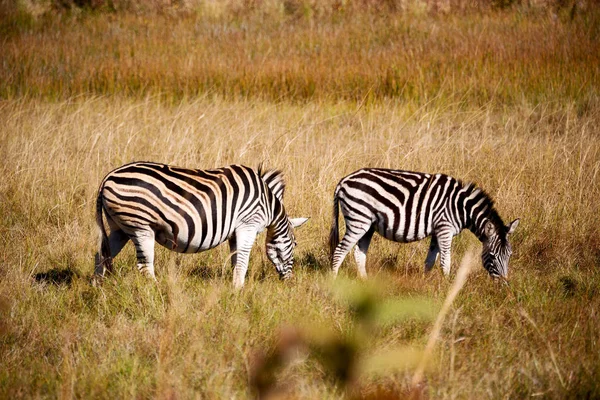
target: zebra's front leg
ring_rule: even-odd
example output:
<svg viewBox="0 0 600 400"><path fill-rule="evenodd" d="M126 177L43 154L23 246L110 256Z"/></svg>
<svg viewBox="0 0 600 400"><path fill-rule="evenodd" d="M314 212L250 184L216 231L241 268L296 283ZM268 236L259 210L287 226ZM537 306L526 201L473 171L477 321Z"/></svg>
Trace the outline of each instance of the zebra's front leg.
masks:
<svg viewBox="0 0 600 400"><path fill-rule="evenodd" d="M237 252L232 256L233 270L233 285L235 289L241 289L244 285L246 273L247 272L250 254L256 238L257 234L256 230L252 229L238 229L235 233L235 238L233 242ZM230 247L232 246L232 242L230 239Z"/></svg>
<svg viewBox="0 0 600 400"><path fill-rule="evenodd" d="M451 257L450 253L452 240L453 236L451 233L445 233L443 234L437 235L437 242L439 250L440 256L440 262L444 275L448 276L450 273L451 261Z"/></svg>
<svg viewBox="0 0 600 400"><path fill-rule="evenodd" d="M367 279L366 264L366 258L368 249L375 230L374 224L364 235L358 242L354 250L354 255L357 266L358 274L361 279Z"/></svg>
<svg viewBox="0 0 600 400"><path fill-rule="evenodd" d="M136 249L137 267L140 272L156 281L155 273L153 264L154 258L155 234L153 230L149 229L145 230L141 230L135 233L131 238L132 241Z"/></svg>
<svg viewBox="0 0 600 400"><path fill-rule="evenodd" d="M429 249L425 262L425 271L426 273L430 272L433 267L438 256L440 250L438 245L436 236L432 235Z"/></svg>

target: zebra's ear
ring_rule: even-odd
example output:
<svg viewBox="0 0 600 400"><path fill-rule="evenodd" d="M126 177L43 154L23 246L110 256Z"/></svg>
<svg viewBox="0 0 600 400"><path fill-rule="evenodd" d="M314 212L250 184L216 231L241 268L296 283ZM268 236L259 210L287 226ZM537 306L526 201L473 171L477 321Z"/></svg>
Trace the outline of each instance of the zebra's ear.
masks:
<svg viewBox="0 0 600 400"><path fill-rule="evenodd" d="M307 222L309 218L289 218L289 220L293 228L296 228L302 225Z"/></svg>
<svg viewBox="0 0 600 400"><path fill-rule="evenodd" d="M485 224L484 227L484 232L486 237L489 238L493 237L496 233L496 229L494 225L491 221L488 220Z"/></svg>
<svg viewBox="0 0 600 400"><path fill-rule="evenodd" d="M506 228L507 228L507 234L509 235L513 233L519 224L520 220L521 219L516 219L510 223Z"/></svg>

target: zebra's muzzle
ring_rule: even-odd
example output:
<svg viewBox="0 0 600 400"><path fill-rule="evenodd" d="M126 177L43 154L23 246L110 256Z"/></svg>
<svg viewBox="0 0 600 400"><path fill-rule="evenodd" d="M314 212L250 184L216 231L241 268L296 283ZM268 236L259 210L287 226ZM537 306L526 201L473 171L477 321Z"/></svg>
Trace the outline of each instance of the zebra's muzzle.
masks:
<svg viewBox="0 0 600 400"><path fill-rule="evenodd" d="M293 277L293 273L292 272L288 272L288 273L281 274L279 275L279 279L282 281L288 280Z"/></svg>
<svg viewBox="0 0 600 400"><path fill-rule="evenodd" d="M490 274L491 279L496 283L499 284L504 284L508 285L509 283L508 279L505 277L499 274Z"/></svg>

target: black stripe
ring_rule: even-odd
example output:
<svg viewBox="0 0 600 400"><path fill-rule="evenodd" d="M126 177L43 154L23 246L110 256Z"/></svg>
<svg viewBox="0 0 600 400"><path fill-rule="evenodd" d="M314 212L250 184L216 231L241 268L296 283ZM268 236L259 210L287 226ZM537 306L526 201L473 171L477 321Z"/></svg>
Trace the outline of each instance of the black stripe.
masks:
<svg viewBox="0 0 600 400"><path fill-rule="evenodd" d="M372 169L365 173L359 173L354 177L361 177L371 181L382 187L388 193L395 197L405 209L405 218L404 225L401 230L400 223L400 218L401 214L400 209L391 202L380 195L377 199L389 208L394 213L394 221L392 229L394 235L398 234L403 230L402 238L406 239L410 225L410 216L412 205L417 187L413 187L411 183L410 185L401 174L404 171L398 171L382 169ZM387 183L382 179L385 178L393 181L403 188L409 191L408 197L397 187ZM385 221L385 229L387 232L389 225L389 221ZM385 200L381 201L382 197Z"/></svg>
<svg viewBox="0 0 600 400"><path fill-rule="evenodd" d="M431 192L428 202L425 207L425 226L426 232L429 228L434 229L428 225L430 216L434 211L434 202L439 192L441 197L443 197L442 190L443 192L444 185L447 181L448 177L445 175L443 175L432 185ZM434 177L431 178L434 179Z"/></svg>
<svg viewBox="0 0 600 400"><path fill-rule="evenodd" d="M344 218L346 222L349 222L359 224L363 224L367 223L363 220L360 220L355 218L352 216L348 215L344 215ZM368 223L372 224L372 221L369 219ZM358 214L358 212L355 213ZM355 209L354 211L356 211Z"/></svg>
<svg viewBox="0 0 600 400"><path fill-rule="evenodd" d="M424 201L427 195L430 190L430 186L434 179L431 175L428 179L424 179L420 186L426 186L422 190L419 198L417 203L415 221L415 227L414 231L415 233L415 237L417 237L419 233L419 223L423 207ZM427 224L425 219L424 222L424 230L427 231ZM427 209L429 208L426 203L425 208Z"/></svg>
<svg viewBox="0 0 600 400"><path fill-rule="evenodd" d="M240 189L234 177L233 170L228 168L224 169L223 173L230 184L232 188L231 199L231 210L229 210L229 214L226 214L228 210L226 209L227 203L225 197L223 203L224 207L223 218L223 230L227 230L228 233L231 229L231 225L229 226L225 227L226 216L229 215L231 216L230 220L230 224L232 224L234 217L236 214L236 203L239 195Z"/></svg>
<svg viewBox="0 0 600 400"><path fill-rule="evenodd" d="M242 195L242 200L240 204L240 209L246 208L245 207L247 200L248 202L249 194L249 189L251 185L251 181L250 183L248 176L244 173L244 171L241 167L237 166L231 166L232 169L240 179L241 179L244 190L242 190L243 196Z"/></svg>
<svg viewBox="0 0 600 400"><path fill-rule="evenodd" d="M199 193L191 193L181 187L175 183L152 171L145 170L141 172L151 176L158 180L162 181L168 189L179 195L192 204L198 213L201 221L201 237L199 249L203 245L208 235L208 217L206 207L210 207L213 236L216 230L217 219L216 216L216 209L217 205L216 198L220 196L214 192L214 187L205 184L186 175L195 175L199 176L198 171L174 167L170 167L166 165L147 165L147 167L158 170L171 178L175 180L179 180L195 188ZM187 252L188 247L192 240L196 230L195 227L190 232L186 246L183 252ZM204 203L201 198L195 196L200 193L205 193L209 199L209 205ZM216 181L218 179L213 176L208 175L202 179ZM212 239L208 245L212 245Z"/></svg>
<svg viewBox="0 0 600 400"><path fill-rule="evenodd" d="M106 190L119 199L125 201L133 202L141 204L154 211L165 223L169 225L172 231L175 238L177 238L179 228L176 223L168 219L162 211L153 204L146 199L138 196L129 196L123 195L118 193L110 187L104 186L103 190ZM124 206L129 208L138 210L141 212L146 212L138 207L128 205ZM110 201L107 197L106 200Z"/></svg>
<svg viewBox="0 0 600 400"><path fill-rule="evenodd" d="M404 203L405 199L405 195L396 187L386 182L379 176L371 174L363 173L365 174L358 174L352 177L358 179L364 179L372 182L379 186L383 189L388 193L399 199L400 203ZM387 179L393 180L397 183L404 188L405 186L399 181L397 177L392 176ZM351 183L352 181L351 179L346 183Z"/></svg>
<svg viewBox="0 0 600 400"><path fill-rule="evenodd" d="M404 187L408 184L413 187L419 186L427 178L427 174L423 173L419 173L407 171L398 170L382 169L373 169L372 171L376 172L380 176L398 182L398 183L405 182ZM414 185L411 183L409 184L408 181L415 181Z"/></svg>
<svg viewBox="0 0 600 400"><path fill-rule="evenodd" d="M355 197L351 195L346 191L344 187L340 187L339 193L342 193L344 198L350 201L344 201L344 202L352 212L355 212L360 215L364 215L365 218L371 219L371 216L365 215L359 211L351 207L351 202L356 203L368 209L372 213L372 217L377 221L379 221L379 210L363 200ZM384 220L384 230L387 231L387 224Z"/></svg>
<svg viewBox="0 0 600 400"><path fill-rule="evenodd" d="M191 216L177 205L173 203L167 198L163 196L158 188L150 183L137 178L130 178L114 176L107 178L119 185L141 187L151 192L162 202L184 218L188 226L188 236L186 245L183 251L185 253L195 233L195 224ZM186 191L172 182L165 179L157 173L149 170L145 170L145 175L151 176L160 181L165 185L167 189L185 198L185 195L190 196L189 192ZM195 200L192 204L197 207L202 204L202 203L193 196L191 197ZM206 231L202 229L202 236L205 237Z"/></svg>
<svg viewBox="0 0 600 400"><path fill-rule="evenodd" d="M128 204L124 205L120 203L115 202L108 198L105 198L106 201L120 207L125 207L130 210L134 210L140 213L147 215L146 219L151 223L152 222L150 218L154 217L146 210L140 207ZM111 189L113 188L105 188L112 192L115 196L119 197L122 201L125 196L118 194ZM135 201L139 202L140 201L134 200L131 201ZM114 214L118 214L120 213L116 213Z"/></svg>
<svg viewBox="0 0 600 400"><path fill-rule="evenodd" d="M456 218L455 214L454 209L457 204L458 193L462 187L457 180L453 179L451 179L450 187L449 188L450 192L446 195L449 196L449 211L450 217L454 219ZM453 225L453 221L448 221L451 222Z"/></svg>
<svg viewBox="0 0 600 400"><path fill-rule="evenodd" d="M138 214L135 214L127 212L115 212L114 215L122 217L127 217L136 220L140 220L146 223L150 226L154 225L153 221L150 220Z"/></svg>
<svg viewBox="0 0 600 400"><path fill-rule="evenodd" d="M412 187L408 187L410 194L407 199L406 203L404 204L405 214L405 218L402 237L404 241L408 241L408 233L410 226L412 208L416 195L419 186L414 188ZM394 232L398 232L395 225Z"/></svg>
<svg viewBox="0 0 600 400"><path fill-rule="evenodd" d="M460 226L466 223L466 204L468 196L472 193L472 188L468 189L463 191L464 192L458 194L457 205L457 211L458 215L456 216L458 220ZM462 186L459 191L465 188Z"/></svg>

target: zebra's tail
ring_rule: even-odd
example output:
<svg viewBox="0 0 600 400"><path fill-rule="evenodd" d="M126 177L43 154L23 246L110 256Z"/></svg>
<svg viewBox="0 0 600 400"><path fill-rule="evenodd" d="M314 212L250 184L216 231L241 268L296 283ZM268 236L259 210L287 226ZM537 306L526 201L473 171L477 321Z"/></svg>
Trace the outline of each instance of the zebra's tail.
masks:
<svg viewBox="0 0 600 400"><path fill-rule="evenodd" d="M95 275L102 277L104 274L105 270L112 271L112 260L110 250L109 240L105 229L102 216L103 208L102 201L103 203L102 186L98 193L96 204L96 222L100 236L99 251L96 255Z"/></svg>
<svg viewBox="0 0 600 400"><path fill-rule="evenodd" d="M339 225L338 221L339 209L339 204L338 191L337 188L334 194L333 204L332 223L329 237L330 257L332 261L333 259L334 253L339 243Z"/></svg>

